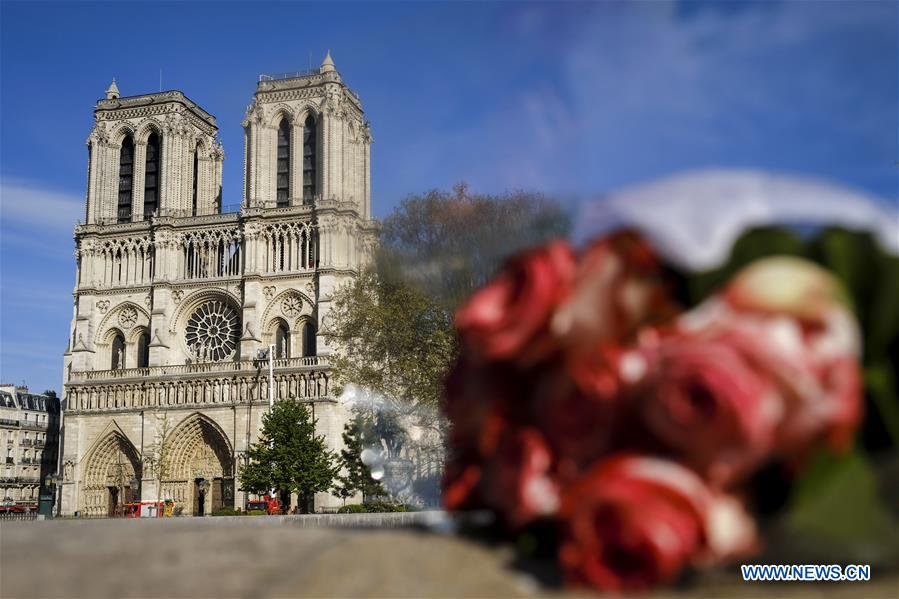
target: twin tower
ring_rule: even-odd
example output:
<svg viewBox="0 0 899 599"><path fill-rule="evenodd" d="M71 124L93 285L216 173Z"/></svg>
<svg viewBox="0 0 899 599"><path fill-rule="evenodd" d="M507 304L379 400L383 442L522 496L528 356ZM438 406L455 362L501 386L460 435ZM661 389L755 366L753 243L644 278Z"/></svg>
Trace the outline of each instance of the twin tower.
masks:
<svg viewBox="0 0 899 599"><path fill-rule="evenodd" d="M95 125L88 139L89 158L85 220L75 228L77 269L72 322L64 360L63 513L113 513L128 501L170 499L186 514L204 514L221 507L240 506L245 498L234 480L248 445L256 440L262 415L269 403L268 382L257 358L259 350L274 346L274 401L289 397L309 402L332 449L339 449L346 413L334 398L326 323L333 291L354 278L369 259L377 234L371 215L370 172L371 133L358 96L345 85L329 54L318 70L282 76L261 76L245 117L242 201L231 203L222 197L222 152L215 118L178 90L123 97L114 81L95 108ZM337 499L321 493L307 509L338 505Z"/></svg>

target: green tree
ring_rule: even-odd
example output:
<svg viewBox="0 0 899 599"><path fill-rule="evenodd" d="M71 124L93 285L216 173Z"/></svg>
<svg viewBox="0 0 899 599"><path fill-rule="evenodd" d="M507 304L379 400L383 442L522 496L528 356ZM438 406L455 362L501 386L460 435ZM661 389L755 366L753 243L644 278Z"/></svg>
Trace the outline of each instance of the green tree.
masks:
<svg viewBox="0 0 899 599"><path fill-rule="evenodd" d="M401 281L379 276L375 270L366 270L352 284L333 295L328 333L339 350L331 359L342 384L352 383L376 393L391 403L390 408L406 412L425 406L436 406L441 393L441 380L456 352L456 341L451 326L451 315L422 291Z"/></svg>
<svg viewBox="0 0 899 599"><path fill-rule="evenodd" d="M517 251L568 234L571 221L558 202L537 194L518 192L498 196L472 194L461 184L451 192L434 191L406 198L382 224L379 247L371 267L352 283L334 292L328 325L324 332L339 350L333 360L339 384L355 384L372 391L389 401L392 414L417 414L422 420L435 419L443 380L458 350L452 323L453 311L494 274L507 256Z"/></svg>
<svg viewBox="0 0 899 599"><path fill-rule="evenodd" d="M555 238L567 236L570 229L570 217L558 201L540 194L519 191L496 195L470 193L465 184L459 184L450 192L436 190L420 195L410 195L383 221L380 233L380 247L374 263L379 276L399 280L417 287L441 306L451 311L464 302L473 291L489 280L509 255Z"/></svg>
<svg viewBox="0 0 899 599"><path fill-rule="evenodd" d="M335 493L345 501L358 492L362 492L364 503L368 498L385 496L387 492L380 483L372 477L370 468L362 460L362 451L374 442L373 437L365 432L369 429L360 413L346 424L342 435L344 446L340 453L340 461L343 473L337 477L338 483L335 487Z"/></svg>
<svg viewBox="0 0 899 599"><path fill-rule="evenodd" d="M247 463L240 471L240 481L244 490L251 493L263 494L272 489L277 490L283 511L287 510L291 492L299 496L299 508L302 513L308 513L314 493L329 490L338 471L335 455L327 449L324 437L315 435L315 421L306 406L294 399L284 399L275 403L273 409L262 416L262 429L258 443L252 444L246 453Z"/></svg>

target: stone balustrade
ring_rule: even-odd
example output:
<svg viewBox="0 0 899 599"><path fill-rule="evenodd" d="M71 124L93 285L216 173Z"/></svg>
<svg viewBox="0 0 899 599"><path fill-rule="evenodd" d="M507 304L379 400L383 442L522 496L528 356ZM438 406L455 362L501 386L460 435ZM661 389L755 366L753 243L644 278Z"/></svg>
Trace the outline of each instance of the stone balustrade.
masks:
<svg viewBox="0 0 899 599"><path fill-rule="evenodd" d="M70 381L66 386L67 412L104 411L152 407L230 404L268 401L268 361L243 360L224 362L213 362L100 371L73 372ZM330 399L330 365L327 357L306 357L274 360L274 399L295 398L314 401Z"/></svg>

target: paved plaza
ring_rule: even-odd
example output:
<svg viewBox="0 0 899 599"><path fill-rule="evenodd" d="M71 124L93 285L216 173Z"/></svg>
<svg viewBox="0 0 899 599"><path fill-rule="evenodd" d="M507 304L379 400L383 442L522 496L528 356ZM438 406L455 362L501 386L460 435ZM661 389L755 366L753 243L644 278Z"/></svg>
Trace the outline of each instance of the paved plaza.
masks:
<svg viewBox="0 0 899 599"><path fill-rule="evenodd" d="M301 517L190 518L149 520L67 520L0 523L0 598L56 597L101 599L109 597L256 597L494 597L561 596L553 587L541 587L534 576L513 565L513 554L507 549L497 549L420 528L318 527L329 520ZM736 573L727 570L679 590L670 590L650 597L755 597L772 592L784 597L896 597L896 575L880 576L874 571L874 580L868 584L780 585L773 589L739 581ZM404 522L361 518L358 522L390 526Z"/></svg>

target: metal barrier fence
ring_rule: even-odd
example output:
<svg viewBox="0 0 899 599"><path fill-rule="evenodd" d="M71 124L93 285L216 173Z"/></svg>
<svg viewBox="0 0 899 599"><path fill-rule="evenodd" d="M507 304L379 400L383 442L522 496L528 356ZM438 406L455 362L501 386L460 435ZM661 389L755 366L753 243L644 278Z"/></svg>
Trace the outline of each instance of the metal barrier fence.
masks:
<svg viewBox="0 0 899 599"><path fill-rule="evenodd" d="M37 512L2 512L0 515L0 521L29 521L41 519Z"/></svg>

